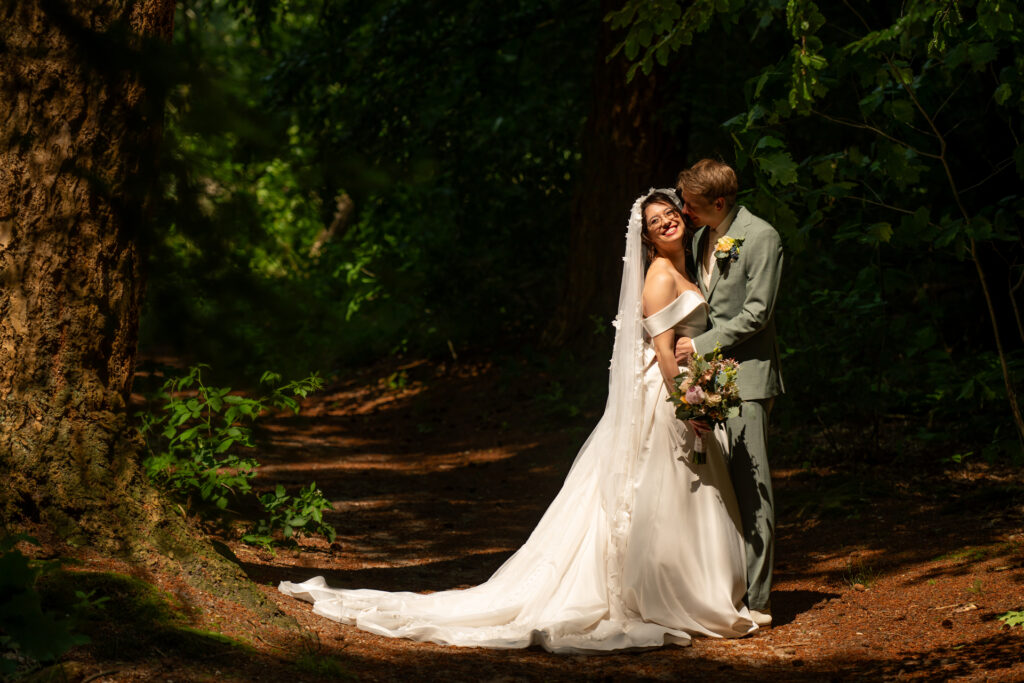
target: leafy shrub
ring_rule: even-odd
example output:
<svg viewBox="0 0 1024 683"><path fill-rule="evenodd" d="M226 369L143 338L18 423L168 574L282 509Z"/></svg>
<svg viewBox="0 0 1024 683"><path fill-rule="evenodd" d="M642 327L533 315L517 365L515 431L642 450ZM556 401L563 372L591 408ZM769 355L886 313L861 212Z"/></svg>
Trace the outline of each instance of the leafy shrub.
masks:
<svg viewBox="0 0 1024 683"><path fill-rule="evenodd" d="M195 496L221 510L227 509L229 497L250 492L259 464L255 458L242 456L232 450L238 446L253 448L251 426L269 406L300 412L299 398L323 387L323 380L316 374L278 386L282 376L266 371L259 382L270 386L270 393L258 399L231 394L231 389L206 386L202 380L202 369L210 366L197 363L184 376L167 379L155 398L163 404L160 414L141 411L139 428L146 440L148 455L142 464L150 479L191 506ZM287 494L282 486L258 499L269 516L242 537L242 541L270 546L274 530L280 529L286 539L298 529L323 535L333 542L335 535L333 527L323 520L322 513L332 505L312 483L296 497Z"/></svg>
<svg viewBox="0 0 1024 683"><path fill-rule="evenodd" d="M71 619L63 618L43 609L36 584L41 575L57 570L61 563L33 561L14 547L20 540L39 545L36 540L25 535L15 535L0 540L0 677L5 678L35 667L36 663L54 661L74 646L89 643L89 638L73 632L74 623ZM94 599L91 594L76 594L79 600L94 606L102 604L104 598Z"/></svg>
<svg viewBox="0 0 1024 683"><path fill-rule="evenodd" d="M332 526L323 520L322 513L331 508L331 504L316 487L313 482L299 491L298 496L291 496L287 494L283 485L278 484L274 492L268 493L260 497L260 501L269 516L255 524L241 539L248 543L269 547L273 541L273 530L280 529L285 539L292 537L296 528L304 529L312 522L312 529L324 536L332 543L337 535Z"/></svg>
<svg viewBox="0 0 1024 683"><path fill-rule="evenodd" d="M1010 611L997 617L1000 620L1010 627L1019 626L1024 626L1024 610L1020 611Z"/></svg>

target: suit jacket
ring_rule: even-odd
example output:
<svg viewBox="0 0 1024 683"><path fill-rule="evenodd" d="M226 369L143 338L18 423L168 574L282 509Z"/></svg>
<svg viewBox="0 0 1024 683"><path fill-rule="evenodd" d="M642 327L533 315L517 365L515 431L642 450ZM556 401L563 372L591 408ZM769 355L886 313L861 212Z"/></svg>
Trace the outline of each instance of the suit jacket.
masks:
<svg viewBox="0 0 1024 683"><path fill-rule="evenodd" d="M697 282L710 307L709 329L693 339L694 349L701 354L711 353L718 344L724 356L736 359L740 363L737 383L742 400L766 399L785 392L781 375L774 312L783 262L783 250L779 235L771 225L740 206L726 236L742 239L737 260L714 259L709 287L705 287L700 269L703 250L715 247L707 244L708 227L698 229L693 238L693 256Z"/></svg>

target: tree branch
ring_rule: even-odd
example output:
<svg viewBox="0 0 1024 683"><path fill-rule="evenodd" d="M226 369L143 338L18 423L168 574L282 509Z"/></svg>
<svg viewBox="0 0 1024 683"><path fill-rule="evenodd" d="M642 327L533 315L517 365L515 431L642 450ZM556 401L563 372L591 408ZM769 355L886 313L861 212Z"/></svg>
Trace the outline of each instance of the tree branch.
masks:
<svg viewBox="0 0 1024 683"><path fill-rule="evenodd" d="M942 111L952 98L959 90L969 79L961 79L957 85L950 93L940 105L937 109L933 115L933 118L936 118L941 111Z"/></svg>
<svg viewBox="0 0 1024 683"><path fill-rule="evenodd" d="M933 119L920 103L913 88L904 79L902 74L894 65L889 55L883 55L891 73L895 79L905 90L917 109L925 119L939 143L940 149L940 155L931 157L940 161L946 173L953 197L965 221L969 222L970 216L963 204L946 157L947 142L937 127Z"/></svg>
<svg viewBox="0 0 1024 683"><path fill-rule="evenodd" d="M1017 431L1019 442L1024 445L1024 417L1019 406L1016 391L1001 338L998 321L987 279L978 251L977 242L973 235L968 232L971 259L974 263L989 314L997 352L1000 362L1005 388ZM945 171L952 196L961 213L965 224L970 225L971 217L964 204L954 178L946 155L948 142L938 129L933 119L924 109L913 90L893 63L889 55L883 55L892 74L901 85L932 129L939 142L940 152L939 160Z"/></svg>
<svg viewBox="0 0 1024 683"><path fill-rule="evenodd" d="M864 197L846 196L840 198L858 201L890 210L909 215L913 215L915 212L913 211L881 202L872 200Z"/></svg>
<svg viewBox="0 0 1024 683"><path fill-rule="evenodd" d="M906 142L893 136L878 128L867 124L860 123L831 116L813 108L812 113L835 123L846 126L870 131L882 137L913 151L921 156L938 160L941 160L941 156L921 150Z"/></svg>
<svg viewBox="0 0 1024 683"><path fill-rule="evenodd" d="M856 9L852 7L848 0L843 0L843 4L858 18L865 28L869 33L873 31L870 26L863 17Z"/></svg>
<svg viewBox="0 0 1024 683"><path fill-rule="evenodd" d="M1016 298L1016 292L1024 283L1024 271L1023 269L1021 275L1016 284L1009 287L1009 297L1017 325L1020 338L1024 343L1024 325Z"/></svg>
<svg viewBox="0 0 1024 683"><path fill-rule="evenodd" d="M1010 157L999 163L996 167L994 171L984 178L973 185L962 190L960 194L965 194L970 191L971 191L982 185L1000 173L1013 165L1014 161L1012 157Z"/></svg>

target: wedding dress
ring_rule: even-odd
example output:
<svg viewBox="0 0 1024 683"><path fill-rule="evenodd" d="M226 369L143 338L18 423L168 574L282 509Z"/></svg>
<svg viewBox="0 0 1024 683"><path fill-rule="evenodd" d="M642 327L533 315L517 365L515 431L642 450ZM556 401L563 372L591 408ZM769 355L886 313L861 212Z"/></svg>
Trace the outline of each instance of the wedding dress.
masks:
<svg viewBox="0 0 1024 683"><path fill-rule="evenodd" d="M314 613L380 635L461 646L520 648L536 645L553 652L586 653L661 646L667 643L689 644L691 635L740 637L757 630L742 599L745 593L745 551L736 503L725 461L727 439L722 428L706 438L707 464L691 464L694 437L691 427L676 418L649 338L672 327L678 335L694 336L707 328L707 306L699 293L688 290L660 311L644 319L640 311L643 269L639 235L640 197L634 205L630 221L606 410L601 420L580 451L562 487L525 544L484 583L471 588L426 594L329 587L321 576L301 583L281 582L281 592L312 603Z"/></svg>

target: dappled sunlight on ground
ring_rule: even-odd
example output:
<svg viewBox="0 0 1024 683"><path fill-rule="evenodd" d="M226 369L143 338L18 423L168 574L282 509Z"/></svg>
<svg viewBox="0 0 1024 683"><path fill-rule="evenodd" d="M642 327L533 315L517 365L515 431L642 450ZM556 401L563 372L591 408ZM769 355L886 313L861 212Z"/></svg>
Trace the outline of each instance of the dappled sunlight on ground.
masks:
<svg viewBox="0 0 1024 683"><path fill-rule="evenodd" d="M270 551L240 543L237 528L218 533L266 597L302 626L301 637L259 625L224 603L178 587L197 625L233 635L253 648L248 660L233 668L196 661L186 664L158 657L138 662L122 680L335 680L338 671L369 681L444 680L552 681L590 679L621 680L799 681L846 680L1024 680L1024 629L1008 629L996 618L1010 609L1024 609L1024 479L1019 471L976 464L956 469L902 466L793 467L799 453L774 468L777 521L776 575L772 598L775 627L741 640L695 639L692 647L597 656L556 656L538 650L504 651L455 648L383 638L315 616L308 605L278 593L276 584L321 575L333 586L419 591L465 588L486 580L526 539L556 493L598 414L567 418L556 403L537 402L537 385L501 381L490 363L449 364L443 368L421 362L372 368L304 401L301 415L276 414L259 426L259 492L283 485L292 491L313 480L334 505L325 515L339 532L335 542L312 536ZM171 589L175 579L155 576L152 580Z"/></svg>

